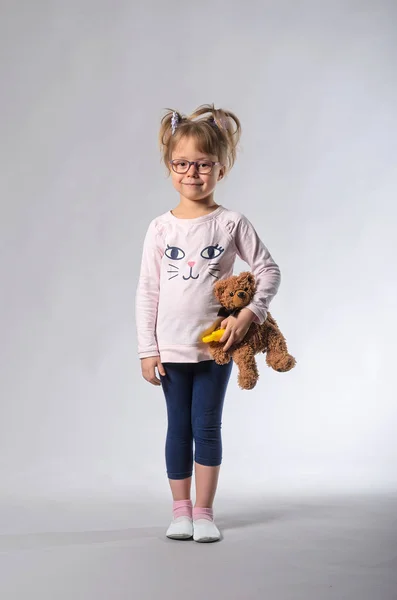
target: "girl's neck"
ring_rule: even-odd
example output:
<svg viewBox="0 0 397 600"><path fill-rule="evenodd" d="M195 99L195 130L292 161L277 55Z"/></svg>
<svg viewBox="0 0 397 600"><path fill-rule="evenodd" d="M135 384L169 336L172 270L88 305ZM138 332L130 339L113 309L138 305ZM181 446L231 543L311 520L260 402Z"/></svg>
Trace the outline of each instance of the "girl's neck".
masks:
<svg viewBox="0 0 397 600"><path fill-rule="evenodd" d="M193 218L203 216L212 212L217 209L219 205L215 203L212 197L198 201L192 201L182 197L180 197L180 202L178 206L171 211L174 216L182 218Z"/></svg>

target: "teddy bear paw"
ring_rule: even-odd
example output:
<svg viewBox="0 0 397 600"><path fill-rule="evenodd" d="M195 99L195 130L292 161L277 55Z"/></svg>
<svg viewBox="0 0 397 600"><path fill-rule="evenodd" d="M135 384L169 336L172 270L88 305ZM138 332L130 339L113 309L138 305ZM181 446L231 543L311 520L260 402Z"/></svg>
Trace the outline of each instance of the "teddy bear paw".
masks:
<svg viewBox="0 0 397 600"><path fill-rule="evenodd" d="M288 354L272 356L271 355L266 357L266 361L268 365L278 372L287 372L292 369L296 365L296 361L294 357Z"/></svg>
<svg viewBox="0 0 397 600"><path fill-rule="evenodd" d="M254 376L251 374L245 374L247 373L241 374L241 372L238 376L238 384L241 389L246 390L250 390L254 388L257 382L258 378Z"/></svg>

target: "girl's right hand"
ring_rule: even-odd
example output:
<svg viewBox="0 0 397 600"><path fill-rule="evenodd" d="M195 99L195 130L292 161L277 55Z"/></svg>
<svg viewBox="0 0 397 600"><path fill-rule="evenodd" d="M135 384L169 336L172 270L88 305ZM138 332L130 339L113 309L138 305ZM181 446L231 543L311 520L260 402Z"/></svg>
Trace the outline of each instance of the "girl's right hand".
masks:
<svg viewBox="0 0 397 600"><path fill-rule="evenodd" d="M156 366L160 375L165 376L166 374L163 366L158 355L153 357L143 358L141 360L141 366L142 374L145 380L157 386L161 385L161 381L157 378L155 370Z"/></svg>

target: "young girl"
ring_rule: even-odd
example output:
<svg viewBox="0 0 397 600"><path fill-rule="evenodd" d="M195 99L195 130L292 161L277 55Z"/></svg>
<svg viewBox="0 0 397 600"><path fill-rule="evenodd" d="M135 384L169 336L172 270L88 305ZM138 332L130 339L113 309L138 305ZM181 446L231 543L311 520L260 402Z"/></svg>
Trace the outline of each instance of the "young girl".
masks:
<svg viewBox="0 0 397 600"><path fill-rule="evenodd" d="M231 113L206 104L200 107L188 118L175 111L168 111L161 122L160 141L163 158L179 197L179 205L151 221L144 242L140 276L136 294L136 317L138 348L143 377L154 385L162 385L167 408L168 427L165 448L166 467L173 498L173 519L165 535L174 539L192 538L198 542L217 541L221 536L214 522L213 507L222 455L221 422L224 399L233 363L219 365L212 360L206 344L201 341L203 333L217 318L219 306L213 293L214 282L232 275L236 255L247 263L256 278L257 290L252 302L235 317L229 316L220 323L226 330L221 341L225 343L225 350L242 340L253 321L260 323L265 321L270 301L277 293L280 283L280 270L248 219L244 215L214 203L214 192L218 183L233 166L241 130L239 119ZM190 496L193 467L193 439L195 445L194 466L195 470L196 502L193 508Z"/></svg>

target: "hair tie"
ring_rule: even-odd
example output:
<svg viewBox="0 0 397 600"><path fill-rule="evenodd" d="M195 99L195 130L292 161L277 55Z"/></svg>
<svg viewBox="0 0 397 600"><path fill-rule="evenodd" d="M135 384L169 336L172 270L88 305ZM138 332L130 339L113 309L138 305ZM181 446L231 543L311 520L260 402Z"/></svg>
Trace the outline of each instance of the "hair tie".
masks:
<svg viewBox="0 0 397 600"><path fill-rule="evenodd" d="M222 117L219 117L218 119L223 128L223 129L227 130L227 119ZM214 126L219 128L214 116L212 116L210 120L210 124Z"/></svg>
<svg viewBox="0 0 397 600"><path fill-rule="evenodd" d="M179 119L178 113L175 111L173 111L171 122L172 134L173 136L175 133L175 131L178 125Z"/></svg>

